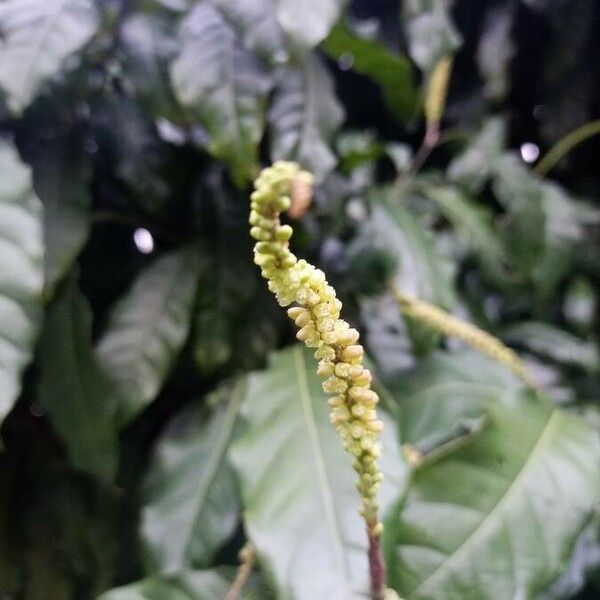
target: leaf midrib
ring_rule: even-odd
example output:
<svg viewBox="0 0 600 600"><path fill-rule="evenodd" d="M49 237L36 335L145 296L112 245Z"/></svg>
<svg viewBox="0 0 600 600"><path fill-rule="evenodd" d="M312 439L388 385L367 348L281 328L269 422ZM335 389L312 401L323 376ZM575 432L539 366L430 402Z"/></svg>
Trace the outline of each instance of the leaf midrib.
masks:
<svg viewBox="0 0 600 600"><path fill-rule="evenodd" d="M456 550L432 573L413 590L408 594L411 598L417 595L428 585L434 580L453 562L457 560L457 557L465 553L471 544L474 544L478 537L484 532L487 525L492 522L495 516L508 501L514 492L519 489L519 485L539 452L546 442L557 423L556 418L561 415L559 411L554 410L550 416L542 432L520 470L509 487L492 509Z"/></svg>
<svg viewBox="0 0 600 600"><path fill-rule="evenodd" d="M337 519L333 499L333 493L328 482L327 472L323 458L323 454L317 430L314 413L312 408L310 391L306 374L306 365L302 347L298 346L293 350L300 398L313 456L326 519L332 540L337 563L345 581L351 582L349 567L345 555L339 523Z"/></svg>

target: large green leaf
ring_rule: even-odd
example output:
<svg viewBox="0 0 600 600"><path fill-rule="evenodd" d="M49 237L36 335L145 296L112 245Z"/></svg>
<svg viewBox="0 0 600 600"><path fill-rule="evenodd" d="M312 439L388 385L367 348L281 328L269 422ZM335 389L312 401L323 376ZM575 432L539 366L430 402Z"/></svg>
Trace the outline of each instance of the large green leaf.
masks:
<svg viewBox="0 0 600 600"><path fill-rule="evenodd" d="M116 397L114 388L96 361L91 343L91 314L87 304L72 278L62 286L49 307L42 335L40 354L42 375L39 390L40 402L48 413L55 428L64 440L73 463L77 468L94 473L106 480L114 476L117 464L118 444L115 422Z"/></svg>
<svg viewBox="0 0 600 600"><path fill-rule="evenodd" d="M90 165L87 157L71 134L60 138L55 144L44 146L44 152L39 154L34 162L34 181L35 189L44 206L44 238L45 246L44 269L44 296L50 298L59 282L71 268L87 239L91 223Z"/></svg>
<svg viewBox="0 0 600 600"><path fill-rule="evenodd" d="M333 29L323 44L323 49L331 56L337 59L349 52L353 59L352 70L367 76L377 83L390 111L401 121L405 121L414 116L416 101L416 92L413 84L410 64L406 57L394 54L375 41L355 35L347 26L340 22Z"/></svg>
<svg viewBox="0 0 600 600"><path fill-rule="evenodd" d="M239 384L232 389L229 385L225 391L230 397L220 401L212 416L208 417L206 413L184 414L174 421L159 443L144 485L141 532L146 548L146 554L152 570L209 566L216 551L231 536L238 522L239 504L236 482L227 458L227 451L235 432L244 386Z"/></svg>
<svg viewBox="0 0 600 600"><path fill-rule="evenodd" d="M233 580L235 573L234 568L219 568L210 570L196 571L189 570L166 574L156 574L140 581L111 590L101 595L97 600L223 600ZM255 579L251 579L244 587L240 600L268 600L272 597L267 589Z"/></svg>
<svg viewBox="0 0 600 600"><path fill-rule="evenodd" d="M118 388L121 398L118 409L118 416L121 424L125 424L133 418L156 397L188 335L199 273L198 247L192 246L168 254L159 258L137 278L129 292L117 302L111 313L107 328L98 344L97 355L102 366Z"/></svg>
<svg viewBox="0 0 600 600"><path fill-rule="evenodd" d="M329 424L327 403L315 370L314 359L309 351L298 345L273 355L269 368L250 377L242 412L247 421L245 431L232 449L232 456L241 485L246 530L257 550L263 566L270 575L280 600L311 600L317 598L348 600L363 598L367 589L366 534L357 510L359 498L355 488L351 460L344 452L334 428ZM402 487L403 471L392 426L388 425L384 444L386 483L382 488L381 503L385 512L393 495L397 495Z"/></svg>
<svg viewBox="0 0 600 600"><path fill-rule="evenodd" d="M23 370L31 359L41 317L41 306L43 279L42 216L41 204L33 192L30 171L20 160L13 146L0 140L0 262L2 266L0 277L0 422L11 408L21 389L20 381Z"/></svg>
<svg viewBox="0 0 600 600"><path fill-rule="evenodd" d="M99 20L94 0L6 0L0 4L0 31L4 32L0 40L0 87L6 92L10 106L18 111L26 107L35 96L41 83L50 78L58 72L67 57L81 48L94 34L99 24Z"/></svg>
<svg viewBox="0 0 600 600"><path fill-rule="evenodd" d="M176 95L181 103L206 130L208 135L208 150L216 157L228 162L238 183L242 183L256 174L257 166L257 147L263 134L266 98L271 86L271 79L255 56L241 46L235 36L233 30L214 6L206 0L200 0L182 22L179 33L181 51L171 65L171 77Z"/></svg>
<svg viewBox="0 0 600 600"><path fill-rule="evenodd" d="M488 424L481 432L435 461L427 461L413 472L406 497L387 523L386 554L389 570L389 582L408 600L437 600L471 598L496 600L529 599L555 579L563 570L578 533L588 520L600 495L600 444L596 433L580 418L552 408L543 398L513 386L505 387L494 373L496 367L479 363L477 369L463 368L470 363L469 354L462 353L425 367L428 372L419 376L420 385L414 385L412 395L405 399L416 416L419 410L430 417L409 419L403 428L405 439L423 438L423 418L429 419L429 432L434 427L446 427L450 422L447 404L454 406L454 419L478 407L486 411Z"/></svg>
<svg viewBox="0 0 600 600"><path fill-rule="evenodd" d="M317 181L322 181L335 165L337 161L329 145L329 141L343 120L343 111L336 98L331 77L317 57L312 56L307 59L302 67L282 70L269 114L273 160L284 159L297 161L314 173Z"/></svg>

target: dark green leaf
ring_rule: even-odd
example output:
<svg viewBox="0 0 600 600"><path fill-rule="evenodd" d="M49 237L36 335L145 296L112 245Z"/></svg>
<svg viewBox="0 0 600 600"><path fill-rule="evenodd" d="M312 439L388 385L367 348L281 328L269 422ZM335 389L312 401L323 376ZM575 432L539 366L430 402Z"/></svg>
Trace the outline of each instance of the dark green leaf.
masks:
<svg viewBox="0 0 600 600"><path fill-rule="evenodd" d="M43 279L42 206L33 191L30 171L20 160L12 144L0 140L0 262L2 266L0 278L0 422L7 415L21 390L21 374L31 358L42 314L41 308Z"/></svg>
<svg viewBox="0 0 600 600"><path fill-rule="evenodd" d="M60 289L49 308L42 335L40 354L42 375L39 390L40 402L48 413L55 428L64 440L74 466L79 469L93 473L106 480L113 479L117 465L118 443L115 422L116 396L114 388L96 362L91 343L91 316L87 303L78 290L74 281L70 280Z"/></svg>
<svg viewBox="0 0 600 600"><path fill-rule="evenodd" d="M178 107L170 85L168 64L178 50L174 32L166 20L153 15L134 14L125 20L121 28L121 33L120 37L124 53L124 74L134 89L135 93L151 116L175 119L180 117Z"/></svg>
<svg viewBox="0 0 600 600"><path fill-rule="evenodd" d="M26 107L35 96L41 84L59 72L65 59L86 44L96 31L99 21L95 3L91 0L6 0L0 4L0 31L4 32L0 40L0 88L5 89L10 106L16 111L20 111Z"/></svg>
<svg viewBox="0 0 600 600"><path fill-rule="evenodd" d="M359 498L355 488L350 456L344 453L339 439L328 418L328 408L311 353L298 345L273 355L268 370L252 375L241 412L247 421L245 432L232 449L232 457L240 480L247 532L275 586L280 600L312 600L319 597L334 600L352 600L364 597L367 587L366 534L357 510ZM404 474L392 426L388 425L384 439L386 464L382 465L387 483L382 487L381 502L385 512L392 497L401 492Z"/></svg>
<svg viewBox="0 0 600 600"><path fill-rule="evenodd" d="M176 95L181 103L208 132L208 151L219 159L227 161L237 182L241 184L256 174L257 166L257 147L263 134L266 97L271 87L271 79L257 59L239 44L232 29L217 10L206 0L200 0L181 23L179 35L182 50L171 65L171 77Z"/></svg>
<svg viewBox="0 0 600 600"><path fill-rule="evenodd" d="M596 434L582 419L551 408L544 398L516 389L508 389L486 382L486 375L494 373L481 365L470 387L470 396L465 396L465 382L453 390L452 383L468 361L467 355L459 354L450 361L452 370L438 373L436 382L421 375L422 386L415 386L409 401L414 404L423 402L421 410L432 416L449 402L485 405L490 424L466 444L436 461L425 463L414 471L407 494L394 517L389 518L386 553L389 569L389 582L408 600L438 600L471 597L483 600L530 599L560 574L577 535L589 518L600 494L599 442Z"/></svg>
<svg viewBox="0 0 600 600"><path fill-rule="evenodd" d="M98 360L119 391L118 419L121 424L127 423L155 399L188 335L198 281L200 261L196 245L160 257L138 277L131 289L113 308L106 330L98 343L97 352Z"/></svg>
<svg viewBox="0 0 600 600"><path fill-rule="evenodd" d="M35 189L44 206L44 240L45 244L44 267L44 294L46 298L51 298L57 285L72 267L87 239L91 225L90 165L87 157L76 143L76 137L72 136L60 137L54 144L46 146L43 155L38 156L34 163L34 181Z"/></svg>
<svg viewBox="0 0 600 600"><path fill-rule="evenodd" d="M269 114L273 160L284 159L297 161L313 172L318 182L322 181L335 165L337 161L329 145L329 141L343 120L343 111L335 95L331 77L317 57L308 57L302 68L291 68L281 71L279 80Z"/></svg>
<svg viewBox="0 0 600 600"><path fill-rule="evenodd" d="M240 384L222 391L231 397L221 401L210 418L206 413L184 414L175 420L159 443L145 482L143 499L141 532L151 570L178 569L210 565L216 551L233 533L238 521L239 505L237 488L233 472L227 460L227 451L235 432L244 386Z"/></svg>
<svg viewBox="0 0 600 600"><path fill-rule="evenodd" d="M401 121L405 121L414 116L417 96L413 83L410 64L404 56L394 54L375 41L359 37L353 33L346 25L340 22L333 29L323 44L323 48L328 55L336 59L349 52L353 59L353 70L369 77L377 84L392 114Z"/></svg>

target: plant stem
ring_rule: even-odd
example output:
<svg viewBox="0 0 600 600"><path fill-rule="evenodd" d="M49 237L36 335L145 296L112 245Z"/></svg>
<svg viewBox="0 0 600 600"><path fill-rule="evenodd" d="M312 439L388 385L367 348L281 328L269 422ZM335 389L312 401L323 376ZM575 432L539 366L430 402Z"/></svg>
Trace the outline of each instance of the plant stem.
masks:
<svg viewBox="0 0 600 600"><path fill-rule="evenodd" d="M373 527L367 527L369 546L368 550L369 568L372 600L384 600L386 589L386 570L381 545L381 540L380 535L374 535L372 532Z"/></svg>
<svg viewBox="0 0 600 600"><path fill-rule="evenodd" d="M255 560L255 554L254 547L248 542L240 551L239 556L241 562L236 577L226 595L224 600L239 600L243 589L252 571Z"/></svg>
<svg viewBox="0 0 600 600"><path fill-rule="evenodd" d="M558 141L539 162L532 171L543 178L559 161L575 147L589 138L600 133L600 120L596 120L587 123L571 132Z"/></svg>

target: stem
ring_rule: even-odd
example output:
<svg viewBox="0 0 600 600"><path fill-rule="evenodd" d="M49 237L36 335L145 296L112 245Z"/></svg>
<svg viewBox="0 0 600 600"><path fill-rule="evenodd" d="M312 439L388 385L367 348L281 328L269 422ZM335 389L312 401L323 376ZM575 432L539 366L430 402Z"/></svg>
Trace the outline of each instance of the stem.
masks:
<svg viewBox="0 0 600 600"><path fill-rule="evenodd" d="M247 543L241 550L239 554L240 560L240 565L236 577L226 595L224 600L239 600L243 589L252 571L255 560L255 550L251 543Z"/></svg>
<svg viewBox="0 0 600 600"><path fill-rule="evenodd" d="M584 141L600 133L600 119L589 122L571 132L558 141L539 162L532 171L543 178L559 161L575 147Z"/></svg>
<svg viewBox="0 0 600 600"><path fill-rule="evenodd" d="M384 600L386 589L385 581L386 579L386 570L380 540L380 535L374 535L372 532L372 527L367 526L369 544L368 553L372 600Z"/></svg>

